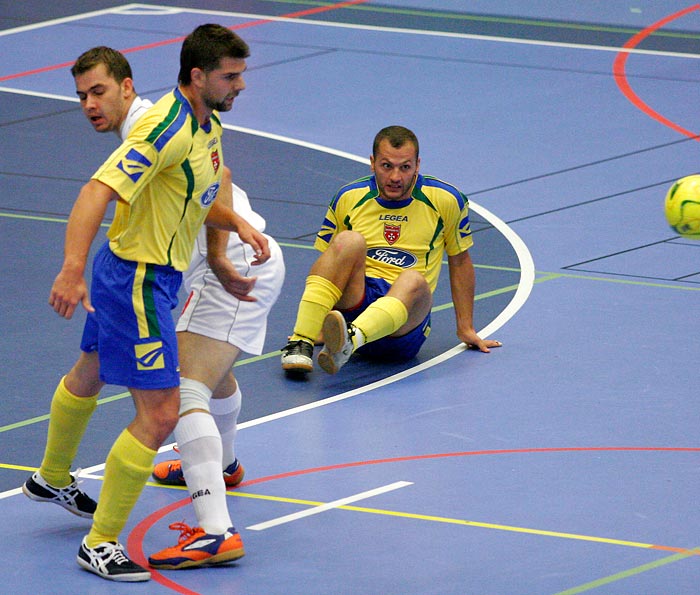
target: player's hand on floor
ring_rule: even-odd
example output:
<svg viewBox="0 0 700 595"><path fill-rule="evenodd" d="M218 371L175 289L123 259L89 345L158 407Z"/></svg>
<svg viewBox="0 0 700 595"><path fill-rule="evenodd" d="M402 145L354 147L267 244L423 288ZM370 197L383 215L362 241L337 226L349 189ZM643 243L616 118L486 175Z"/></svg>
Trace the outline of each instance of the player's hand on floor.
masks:
<svg viewBox="0 0 700 595"><path fill-rule="evenodd" d="M459 338L466 344L468 349L477 350L486 353L490 352L491 347L492 348L502 347L502 343L496 340L485 340L480 338L476 332L473 329L465 332L458 333Z"/></svg>

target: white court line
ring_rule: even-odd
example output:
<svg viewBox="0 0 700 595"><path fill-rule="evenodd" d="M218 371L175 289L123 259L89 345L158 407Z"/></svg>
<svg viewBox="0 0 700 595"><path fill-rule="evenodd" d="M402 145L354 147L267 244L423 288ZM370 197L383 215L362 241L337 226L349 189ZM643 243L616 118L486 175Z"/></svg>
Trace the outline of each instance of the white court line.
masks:
<svg viewBox="0 0 700 595"><path fill-rule="evenodd" d="M274 16L188 8L181 11L208 15L225 16L308 26L333 27L338 28L378 32L441 37L526 45L572 49L577 49L634 54L700 59L700 55L688 53L653 50L647 50L636 48L625 48L614 46L592 45L505 37L440 31L346 23ZM132 4L128 6L148 8L149 4Z"/></svg>
<svg viewBox="0 0 700 595"><path fill-rule="evenodd" d="M0 36L18 33L108 14L115 14L125 16L160 16L164 14L187 13L266 21L307 26L330 27L386 33L429 36L513 44L570 49L575 49L633 54L700 59L699 54L610 46L581 44L473 34L405 28L365 25L284 17L227 11L220 11L133 3L107 9L85 13L0 31Z"/></svg>
<svg viewBox="0 0 700 595"><path fill-rule="evenodd" d="M391 484L321 505L302 511L246 527L247 530L260 531L291 522L343 506L384 493L412 485L412 482L400 481Z"/></svg>
<svg viewBox="0 0 700 595"><path fill-rule="evenodd" d="M4 36L12 34L20 33L47 27L58 25L88 18L96 17L115 13L118 9L111 8L90 12L86 12L67 17L59 18L55 19L4 30L0 30L0 36Z"/></svg>

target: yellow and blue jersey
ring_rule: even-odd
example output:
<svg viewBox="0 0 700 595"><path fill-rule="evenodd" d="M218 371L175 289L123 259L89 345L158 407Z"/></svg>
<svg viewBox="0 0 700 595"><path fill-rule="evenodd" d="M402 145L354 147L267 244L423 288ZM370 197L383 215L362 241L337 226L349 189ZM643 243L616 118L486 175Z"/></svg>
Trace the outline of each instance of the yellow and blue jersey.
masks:
<svg viewBox="0 0 700 595"><path fill-rule="evenodd" d="M222 150L222 126L215 112L205 127L199 125L186 98L177 88L162 98L136 122L126 139L93 176L116 191L120 196L108 234L110 248L115 255L125 260L170 266L179 271L185 271L189 264L195 239L216 196L221 180L223 159Z"/></svg>
<svg viewBox="0 0 700 595"><path fill-rule="evenodd" d="M403 270L412 269L421 272L425 277L432 291L436 288L440 272L443 254L456 255L469 249L473 243L470 226L468 199L457 188L434 177L419 174L410 197L401 201L388 201L380 197L375 176L364 177L341 188L332 200L314 245L319 251L324 251L334 236L342 230L355 230L365 237L367 245L366 276L386 279L392 284Z"/></svg>

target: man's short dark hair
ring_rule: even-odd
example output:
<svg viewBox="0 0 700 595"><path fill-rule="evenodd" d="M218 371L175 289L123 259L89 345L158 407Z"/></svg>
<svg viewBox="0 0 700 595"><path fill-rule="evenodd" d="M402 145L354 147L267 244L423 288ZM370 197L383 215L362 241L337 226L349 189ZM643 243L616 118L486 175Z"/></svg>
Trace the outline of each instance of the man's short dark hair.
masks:
<svg viewBox="0 0 700 595"><path fill-rule="evenodd" d="M74 78L85 73L100 64L104 64L108 74L114 78L120 84L126 78L133 78L132 71L129 63L122 53L109 47L103 46L98 46L90 49L80 55L71 68L71 73Z"/></svg>
<svg viewBox="0 0 700 595"><path fill-rule="evenodd" d="M393 125L384 128L378 132L374 139L373 148L373 155L376 156L379 146L382 140L388 140L392 147L397 149L409 142L413 144L415 148L417 158L419 154L419 144L416 135L409 129L399 125Z"/></svg>
<svg viewBox="0 0 700 595"><path fill-rule="evenodd" d="M191 72L193 68L198 68L206 72L212 71L219 67L222 58L244 59L250 56L249 46L243 39L231 30L216 24L206 24L198 27L184 40L180 55L180 70L178 78L179 83L186 85L191 84Z"/></svg>

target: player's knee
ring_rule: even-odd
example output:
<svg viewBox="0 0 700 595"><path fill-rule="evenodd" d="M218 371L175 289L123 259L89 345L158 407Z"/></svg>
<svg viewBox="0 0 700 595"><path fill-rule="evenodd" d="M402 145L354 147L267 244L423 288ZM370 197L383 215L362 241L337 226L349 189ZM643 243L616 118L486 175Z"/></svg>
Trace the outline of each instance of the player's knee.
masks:
<svg viewBox="0 0 700 595"><path fill-rule="evenodd" d="M398 283L404 290L412 293L417 296L431 293L429 285L424 276L420 272L412 270L404 270L393 284L396 287Z"/></svg>
<svg viewBox="0 0 700 595"><path fill-rule="evenodd" d="M360 252L364 255L366 251L366 240L360 233L352 230L344 230L336 235L332 240L328 247L340 253L356 252Z"/></svg>
<svg viewBox="0 0 700 595"><path fill-rule="evenodd" d="M181 378L180 389L180 400L179 415L182 416L190 411L197 410L209 412L210 408L209 402L213 392L204 384L195 380L187 378Z"/></svg>

